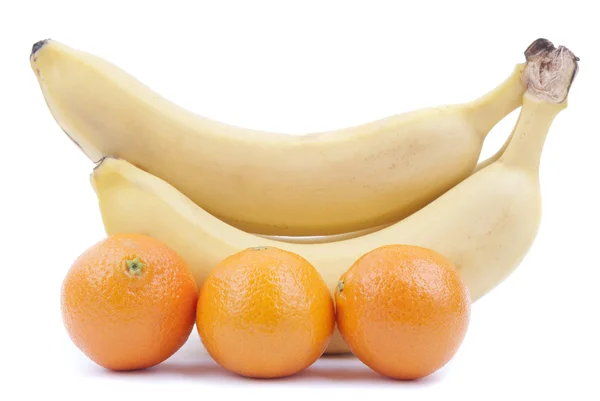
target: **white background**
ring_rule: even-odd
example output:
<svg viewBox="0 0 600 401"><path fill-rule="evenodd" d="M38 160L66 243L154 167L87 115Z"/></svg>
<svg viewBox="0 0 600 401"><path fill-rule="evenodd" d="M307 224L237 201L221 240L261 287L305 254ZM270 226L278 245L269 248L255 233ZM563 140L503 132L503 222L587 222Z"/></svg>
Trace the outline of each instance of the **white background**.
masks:
<svg viewBox="0 0 600 401"><path fill-rule="evenodd" d="M365 2L178 2L173 0L154 5L130 2L70 2L58 1L3 2L0 8L0 114L2 121L0 168L1 308L0 400L32 399L41 395L85 399L213 399L219 397L303 398L316 396L361 399L392 396L408 400L461 398L544 399L547 395L571 396L575 399L600 399L596 383L599 371L600 233L598 90L600 29L590 1L511 1ZM48 37L104 57L133 74L166 97L204 116L246 127L297 134L343 127L422 107L468 101L483 94L508 76L530 42L541 36L569 47L581 58L580 71L573 85L568 107L553 123L542 157L543 220L535 244L518 270L495 290L474 305L469 332L458 354L446 367L421 382L402 383L381 378L352 357L323 359L301 374L284 380L260 381L239 378L223 371L203 353L195 329L185 347L162 365L143 372L116 374L96 366L74 347L63 328L59 305L60 284L70 264L81 252L104 236L96 199L88 180L93 165L58 128L46 107L28 59L32 43ZM495 152L511 129L517 116L515 112L500 123L487 138L482 158Z"/></svg>

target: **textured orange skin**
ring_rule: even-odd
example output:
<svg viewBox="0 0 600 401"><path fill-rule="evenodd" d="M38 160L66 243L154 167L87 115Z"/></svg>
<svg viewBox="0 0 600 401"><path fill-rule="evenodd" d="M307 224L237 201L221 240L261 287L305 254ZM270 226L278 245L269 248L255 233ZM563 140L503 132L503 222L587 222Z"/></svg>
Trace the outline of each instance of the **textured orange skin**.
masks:
<svg viewBox="0 0 600 401"><path fill-rule="evenodd" d="M101 241L84 252L73 264L63 282L61 298L61 308L65 326L73 342L91 359L103 367L113 370L130 370L147 368L159 364L173 354L185 343L193 328L197 298L197 286L188 266L179 255L154 238L136 234L126 235L118 234ZM125 262L136 257L144 264L139 275L131 274Z"/></svg>
<svg viewBox="0 0 600 401"><path fill-rule="evenodd" d="M465 337L470 317L470 295L453 264L440 254L424 248L401 245L390 245L375 249L359 258L341 278L343 289L339 286L335 293L338 328L352 352L365 364L380 374L394 378L407 380L425 377L445 365L454 355Z"/></svg>
<svg viewBox="0 0 600 401"><path fill-rule="evenodd" d="M323 354L333 333L335 322L335 312L332 297L322 277L310 263L298 255L275 248L263 248L246 249L225 259L214 268L201 288L198 302L196 326L204 346L215 361L227 370L247 377L260 378L282 377L292 375L310 366Z"/></svg>

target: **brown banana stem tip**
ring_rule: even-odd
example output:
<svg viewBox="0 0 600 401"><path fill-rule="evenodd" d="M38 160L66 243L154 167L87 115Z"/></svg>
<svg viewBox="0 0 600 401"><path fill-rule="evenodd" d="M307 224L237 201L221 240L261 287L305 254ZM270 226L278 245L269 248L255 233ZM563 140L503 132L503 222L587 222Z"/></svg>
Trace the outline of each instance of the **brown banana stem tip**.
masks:
<svg viewBox="0 0 600 401"><path fill-rule="evenodd" d="M528 47L524 53L527 61L522 77L524 83L526 84L528 92L541 100L553 103L561 103L566 100L572 83L578 71L578 64L579 58L570 50L564 46L555 47L551 41L541 38L536 40Z"/></svg>

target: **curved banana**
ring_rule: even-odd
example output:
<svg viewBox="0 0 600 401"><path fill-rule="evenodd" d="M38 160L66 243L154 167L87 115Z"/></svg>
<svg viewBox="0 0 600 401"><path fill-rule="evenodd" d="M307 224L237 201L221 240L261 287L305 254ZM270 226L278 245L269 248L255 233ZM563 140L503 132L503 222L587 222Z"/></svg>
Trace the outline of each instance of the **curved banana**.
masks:
<svg viewBox="0 0 600 401"><path fill-rule="evenodd" d="M520 105L525 88L520 75L525 64L518 64L509 78L483 97L468 103L427 109L397 115L362 125L334 131L297 136L249 130L220 123L189 112L161 97L119 68L96 56L73 49L56 41L47 40L35 43L31 57L31 63L50 111L60 126L91 160L98 162L105 155L121 158L168 182L210 213L244 231L266 235L309 236L336 234L362 230L393 223L421 208L471 174L480 154L484 138L495 124Z"/></svg>
<svg viewBox="0 0 600 401"><path fill-rule="evenodd" d="M304 236L285 236L277 235L255 234L261 237L272 240L293 243L307 244L326 243L334 242L354 238L360 237L367 234L378 231L396 222L370 228L354 231L344 233L324 235ZM508 146L514 134L514 129L513 132L509 135L500 149L491 156L478 163L473 171L473 174L498 160L502 155Z"/></svg>
<svg viewBox="0 0 600 401"><path fill-rule="evenodd" d="M105 228L108 234L127 232L142 233L156 237L181 254L189 263L200 286L213 266L232 253L254 246L274 246L297 253L309 260L320 272L333 292L339 278L360 256L373 249L388 244L412 244L432 249L446 256L455 263L470 292L472 301L477 300L505 279L526 255L536 236L540 219L540 192L538 174L541 151L546 135L555 116L567 106L566 100L569 86L577 67L577 58L564 47L555 48L548 41L536 41L526 53L530 62L526 71L529 87L512 140L499 160L471 176L425 207L399 223L358 238L323 244L295 244L270 240L241 231L211 215L169 184L123 160L105 158L91 175L91 182L97 194ZM337 332L328 349L328 353L347 352L347 348Z"/></svg>
<svg viewBox="0 0 600 401"><path fill-rule="evenodd" d="M268 239L292 243L310 244L334 242L359 237L377 231L397 222L387 224L370 228L354 231L336 234L305 236L286 236L278 235L256 234L261 237ZM478 163L474 169L473 174L491 164L499 159L506 149L512 138L514 130L508 137L502 147L494 154Z"/></svg>
<svg viewBox="0 0 600 401"><path fill-rule="evenodd" d="M256 234L259 236L268 239L292 243L310 244L334 242L359 237L377 231L397 222L387 224L366 229L336 234L308 236L286 236L276 235ZM498 160L500 158L507 148L514 135L514 129L507 138L501 148L495 153L477 164L472 173L473 174ZM518 120L516 124L518 126Z"/></svg>
<svg viewBox="0 0 600 401"><path fill-rule="evenodd" d="M354 231L336 234L305 236L286 236L278 235L256 234L261 237L268 239L292 243L310 244L319 243L326 243L339 241L359 237L377 231L397 222L387 224L370 228ZM507 148L514 134L514 130L508 137L502 147L494 154L478 163L474 169L473 174L498 160Z"/></svg>

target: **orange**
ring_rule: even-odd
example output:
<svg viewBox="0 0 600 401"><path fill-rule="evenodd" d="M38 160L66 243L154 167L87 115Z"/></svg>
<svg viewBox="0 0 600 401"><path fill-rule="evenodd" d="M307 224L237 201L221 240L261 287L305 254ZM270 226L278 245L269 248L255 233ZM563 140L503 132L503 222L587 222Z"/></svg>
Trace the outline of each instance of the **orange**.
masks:
<svg viewBox="0 0 600 401"><path fill-rule="evenodd" d="M378 373L397 379L418 379L433 373L444 365L454 356L465 336L470 318L470 299L468 291L453 264L443 256L431 250L419 247L403 245L390 245L375 249L359 258L341 278L335 293L338 326L341 334L351 350L361 361Z"/></svg>
<svg viewBox="0 0 600 401"><path fill-rule="evenodd" d="M258 247L247 249L232 255L220 262L209 275L201 288L198 302L196 323L203 345L214 360L225 369L243 376L257 378L272 378L292 375L308 367L320 357L327 347L335 326L335 315L332 297L323 279L312 265L299 255L271 247Z"/></svg>
<svg viewBox="0 0 600 401"><path fill-rule="evenodd" d="M178 350L190 335L195 319L195 310L197 299L197 287L189 268L179 255L156 239L144 235L130 234L120 234L111 236L95 244L78 257L69 270L62 287L61 302L63 321L70 337L77 347L99 365L111 370L130 370L146 368L159 364Z"/></svg>

